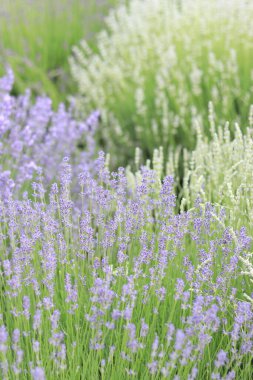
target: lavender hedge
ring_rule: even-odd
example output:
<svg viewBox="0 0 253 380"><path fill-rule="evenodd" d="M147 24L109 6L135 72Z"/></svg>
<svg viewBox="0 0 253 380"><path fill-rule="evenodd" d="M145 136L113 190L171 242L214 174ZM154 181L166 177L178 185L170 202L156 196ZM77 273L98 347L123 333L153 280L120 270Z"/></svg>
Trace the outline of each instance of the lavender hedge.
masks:
<svg viewBox="0 0 253 380"><path fill-rule="evenodd" d="M91 159L95 152L95 145L94 136L99 120L99 111L93 112L85 122L79 121L72 118L72 109L67 110L63 104L60 105L57 112L53 111L51 99L46 97L38 97L34 103L30 98L30 92L28 89L24 95L17 97L11 95L14 79L12 71L8 70L6 76L0 79L0 157L1 173L0 178L1 188L1 192L7 187L2 184L8 182L10 187L15 186L18 191L26 189L27 185L38 175L43 175L48 183L53 180L57 173L60 162L65 155L71 156L76 167L93 165ZM77 149L78 143L86 147L85 152ZM11 177L15 177L15 182L11 181Z"/></svg>

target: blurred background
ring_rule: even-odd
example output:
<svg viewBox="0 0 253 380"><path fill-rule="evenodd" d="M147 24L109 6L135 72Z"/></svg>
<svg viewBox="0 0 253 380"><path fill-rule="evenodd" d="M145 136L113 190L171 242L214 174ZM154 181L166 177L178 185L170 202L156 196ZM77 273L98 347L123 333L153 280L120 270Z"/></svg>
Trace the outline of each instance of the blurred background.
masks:
<svg viewBox="0 0 253 380"><path fill-rule="evenodd" d="M104 19L111 7L117 4L119 0L1 0L0 9L0 75L4 74L6 66L11 66L15 74L14 94L22 93L26 88L30 88L35 95L46 94L51 98L55 107L60 101L65 101L68 95L75 92L76 87L70 75L68 61L72 47L85 37L92 48L96 51L95 36L104 26Z"/></svg>

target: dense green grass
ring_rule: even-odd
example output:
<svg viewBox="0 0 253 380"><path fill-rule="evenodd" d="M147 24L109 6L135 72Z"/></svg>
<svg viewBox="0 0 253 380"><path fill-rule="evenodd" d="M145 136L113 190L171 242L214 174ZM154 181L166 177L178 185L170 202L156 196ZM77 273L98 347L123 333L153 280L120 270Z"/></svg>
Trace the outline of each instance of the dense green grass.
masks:
<svg viewBox="0 0 253 380"><path fill-rule="evenodd" d="M16 0L2 0L0 10L0 74L3 74L5 65L10 65L14 71L16 80L14 89L14 93L21 93L27 87L31 88L35 94L45 93L50 96L55 104L66 99L67 95L75 91L75 86L69 75L68 59L72 46L85 36L90 42L94 49L94 36L103 25L103 20L110 7L116 4L119 0L46 0L42 1Z"/></svg>

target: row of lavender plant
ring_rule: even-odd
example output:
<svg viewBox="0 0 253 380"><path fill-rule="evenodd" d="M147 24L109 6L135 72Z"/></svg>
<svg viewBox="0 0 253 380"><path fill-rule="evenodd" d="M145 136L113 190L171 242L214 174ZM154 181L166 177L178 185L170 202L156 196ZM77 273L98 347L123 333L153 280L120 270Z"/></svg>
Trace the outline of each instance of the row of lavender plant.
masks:
<svg viewBox="0 0 253 380"><path fill-rule="evenodd" d="M95 144L94 136L99 120L99 111L93 112L85 122L73 120L72 113L73 104L68 111L62 103L57 112L53 112L51 99L46 97L38 97L34 103L30 98L30 92L28 89L24 95L17 97L11 95L14 79L13 72L9 69L4 77L0 79L0 160L1 169L0 180L1 187L0 192L3 193L3 189L7 190L15 185L17 192L27 190L35 175L39 173L43 174L48 184L53 179L57 173L60 162L65 155L71 156L76 168L86 166L92 165L92 158L96 149ZM85 151L77 149L78 144L86 147ZM11 177L15 177L15 184L12 180ZM3 185L9 183L8 187Z"/></svg>
<svg viewBox="0 0 253 380"><path fill-rule="evenodd" d="M87 155L80 161L75 147L81 136L78 123L70 119L70 113L64 113L67 119L58 117L50 109L37 105L27 105L20 97L17 101L9 95L11 76L1 81L1 104L0 109L2 149L0 158L2 163L1 179L8 173L9 181L1 181L0 204L0 298L0 376L4 379L114 379L131 377L137 379L252 379L253 305L244 295L250 296L251 282L244 272L243 263L250 256L251 240L244 228L237 231L224 226L225 211L197 199L192 210L176 213L172 177L168 176L160 183L158 171L143 166L132 192L124 167L110 173L103 152L94 161L90 158L93 141L87 143ZM29 177L24 176L24 164L30 160L42 168ZM73 125L73 137L63 136L69 124ZM12 142L23 144L17 157ZM25 140L27 124L31 126L32 134ZM22 192L29 182L32 191ZM92 125L96 122L98 114L92 115ZM53 145L47 147L47 138ZM69 157L61 158L66 152ZM28 143L34 137L33 144Z"/></svg>
<svg viewBox="0 0 253 380"><path fill-rule="evenodd" d="M250 292L250 283L241 275L240 258L247 254L251 241L242 228L235 236L228 228L221 228L224 212L217 215L210 203L203 206L197 202L194 212L185 212L175 216L173 211L175 200L172 177L166 177L159 193L153 187L155 172L146 169L142 174L142 181L134 196L128 193L124 170L120 168L117 173L110 173L104 168L103 155L96 162L98 173L95 179L86 169L79 175L80 193L79 206L71 200L71 167L66 158L61 166L60 188L54 183L49 193L49 203L45 203L45 193L38 183L39 190L32 199L16 200L11 196L1 202L1 328L0 341L2 378L12 378L15 374L27 379L31 374L34 379L54 378L113 379L118 377L186 379L203 378L224 379L251 378L253 316L251 303L243 300L243 292Z"/></svg>

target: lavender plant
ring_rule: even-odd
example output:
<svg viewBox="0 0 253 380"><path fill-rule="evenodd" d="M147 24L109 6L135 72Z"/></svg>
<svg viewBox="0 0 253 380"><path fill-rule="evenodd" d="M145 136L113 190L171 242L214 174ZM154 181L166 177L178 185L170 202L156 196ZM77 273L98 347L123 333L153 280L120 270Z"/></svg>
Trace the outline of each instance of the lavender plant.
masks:
<svg viewBox="0 0 253 380"><path fill-rule="evenodd" d="M11 189L15 184L16 192L23 190L29 185L38 174L43 175L47 183L50 183L56 176L58 168L63 156L67 155L72 156L75 163L76 170L78 170L78 166L92 165L91 159L95 151L95 147L94 134L98 125L99 115L98 111L93 112L85 121L81 122L74 119L70 108L68 111L62 103L56 112L52 110L52 104L51 99L44 97L38 97L34 103L30 98L30 92L28 91L23 95L16 97L10 95L14 80L13 72L10 69L4 77L0 79L0 183L1 185L0 192L7 191L6 183ZM85 151L76 148L81 144Z"/></svg>
<svg viewBox="0 0 253 380"><path fill-rule="evenodd" d="M0 219L1 285L0 312L1 316L0 337L0 369L2 378L41 379L116 379L120 378L151 379L252 379L253 304L244 298L244 293L250 295L251 287L247 276L242 273L241 258L247 258L252 242L244 228L236 232L222 226L225 215L224 210L217 210L209 203L202 205L197 199L194 210L175 214L174 210L173 177L165 177L158 192L156 184L157 172L146 167L140 168L141 178L134 191L130 192L124 168L110 174L106 166L104 153L100 153L91 170L86 166L79 173L79 202L71 191L76 182L69 159L65 157L59 167L59 178L47 193L40 180L34 182L32 195L21 199L10 191L5 197L0 196Z"/></svg>
<svg viewBox="0 0 253 380"><path fill-rule="evenodd" d="M240 228L245 224L252 234L252 185L253 181L252 174L252 169L253 165L252 158L252 151L253 141L252 137L253 125L253 106L251 106L248 115L248 122L245 135L237 122L230 127L228 122L223 125L217 123L212 104L209 104L209 124L211 139L209 140L205 134L202 126L196 123L197 139L196 148L192 151L178 147L167 156L164 155L163 148L155 149L151 160L147 160L143 165L147 168L152 168L156 173L156 186L159 191L162 178L167 174L172 174L175 180L175 187L179 195L179 207L189 209L194 206L195 201L197 197L201 198L202 203L209 202L226 208L226 222L235 228ZM140 168L143 157L142 151L138 148L135 154L135 164L127 167L127 175L129 188L135 192L136 183L141 182L141 173Z"/></svg>
<svg viewBox="0 0 253 380"><path fill-rule="evenodd" d="M235 226L246 224L250 226L252 218L252 210L253 206L252 201L252 149L253 143L252 136L253 118L253 107L251 107L249 118L249 123L245 134L243 134L238 124L235 122L234 131L234 137L231 137L228 122L224 128L220 127L216 128L214 121L210 122L213 126L211 129L212 138L210 142L203 136L203 132L199 127L196 149L191 153L185 152L185 172L183 188L183 195L188 206L192 205L197 194L201 196L204 201L209 201L221 204L225 206L230 217L230 222Z"/></svg>
<svg viewBox="0 0 253 380"><path fill-rule="evenodd" d="M252 152L253 142L252 138L253 116L253 105L250 109L248 124L245 135L237 123L235 123L233 137L231 135L228 122L224 127L217 127L212 110L210 105L210 110L209 117L210 121L212 138L210 142L205 137L201 128L198 128L196 149L192 153L184 151L184 166L185 170L183 182L182 196L184 197L184 203L190 208L194 203L194 199L199 195L204 202L208 201L225 206L229 217L229 223L236 228L246 224L252 233L252 185L253 181L252 176Z"/></svg>
<svg viewBox="0 0 253 380"><path fill-rule="evenodd" d="M244 125L248 106L252 101L252 30L251 26L253 11L252 2L235 0L195 0L185 1L141 0L131 0L112 10L106 22L106 29L99 33L97 39L97 54L93 52L86 41L82 41L74 50L74 54L70 59L72 74L79 88L80 98L80 106L85 113L96 107L101 109L104 126L101 133L111 153L120 147L120 157L132 157L135 146L140 146L146 155L151 155L154 148L161 145L166 148L179 143L192 149L195 138L194 120L207 127L208 102L212 100L220 123L230 120L240 121Z"/></svg>

